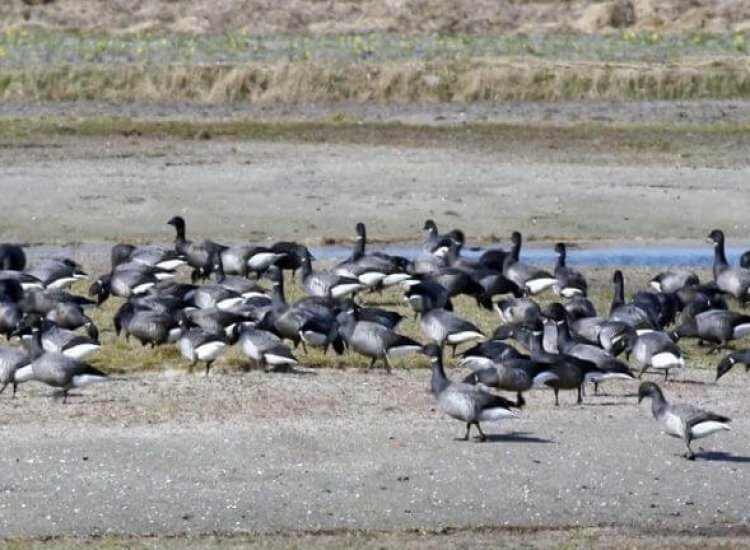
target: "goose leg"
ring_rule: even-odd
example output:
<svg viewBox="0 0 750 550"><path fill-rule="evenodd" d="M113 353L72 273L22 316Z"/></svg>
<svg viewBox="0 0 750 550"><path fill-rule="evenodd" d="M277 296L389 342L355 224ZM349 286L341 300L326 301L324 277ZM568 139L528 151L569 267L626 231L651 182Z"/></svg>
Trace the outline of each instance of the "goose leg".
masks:
<svg viewBox="0 0 750 550"><path fill-rule="evenodd" d="M189 367L189 374L192 374L195 366L197 363L197 357L195 357L191 363Z"/></svg>
<svg viewBox="0 0 750 550"><path fill-rule="evenodd" d="M393 366L392 365L390 358L387 353L386 355L385 353L384 358L384 359L386 367L386 373L391 374Z"/></svg>
<svg viewBox="0 0 750 550"><path fill-rule="evenodd" d="M470 440L469 439L471 426L471 423L467 423L466 426L466 430L465 434L463 438L459 438L459 440L466 441Z"/></svg>
<svg viewBox="0 0 750 550"><path fill-rule="evenodd" d="M582 386L579 386L578 389L577 394L578 392L577 400L577 404L579 404L579 405L583 403L582 394Z"/></svg>
<svg viewBox="0 0 750 550"><path fill-rule="evenodd" d="M69 390L67 388L63 390L63 399L62 403L65 404L67 403L68 393Z"/></svg>
<svg viewBox="0 0 750 550"><path fill-rule="evenodd" d="M5 390L8 385L8 382L7 382L3 384L2 388L0 388L0 394L2 394L4 390Z"/></svg>
<svg viewBox="0 0 750 550"><path fill-rule="evenodd" d="M480 434L479 439L480 442L485 442L487 439L487 437L481 429L479 422L475 422L475 425Z"/></svg>
<svg viewBox="0 0 750 550"><path fill-rule="evenodd" d="M308 354L308 350L306 344L304 340L301 341L301 342L303 350L305 354Z"/></svg>
<svg viewBox="0 0 750 550"><path fill-rule="evenodd" d="M647 368L645 365L640 371L638 375L638 379L640 380L644 374L646 372Z"/></svg>
<svg viewBox="0 0 750 550"><path fill-rule="evenodd" d="M12 398L15 398L16 396L18 384L14 380L13 385L13 389Z"/></svg>
<svg viewBox="0 0 750 550"><path fill-rule="evenodd" d="M558 387L554 387L555 402L555 406L559 406L559 389Z"/></svg>
<svg viewBox="0 0 750 550"><path fill-rule="evenodd" d="M517 405L520 409L526 405L526 402L521 392L517 392Z"/></svg>
<svg viewBox="0 0 750 550"><path fill-rule="evenodd" d="M664 379L665 383L668 379L669 373L669 369L665 369L665 374Z"/></svg>
<svg viewBox="0 0 750 550"><path fill-rule="evenodd" d="M597 395L598 395L598 386L599 386L598 382L594 382L594 394Z"/></svg>
<svg viewBox="0 0 750 550"><path fill-rule="evenodd" d="M373 357L370 363L369 368L369 369L373 369L375 365L377 358Z"/></svg>
<svg viewBox="0 0 750 550"><path fill-rule="evenodd" d="M206 364L205 376L208 377L211 366L213 362L214 361L208 361Z"/></svg>
<svg viewBox="0 0 750 550"><path fill-rule="evenodd" d="M687 451L686 455L685 455L688 460L695 460L695 455L690 446L691 442L691 438L686 438L685 442L686 444Z"/></svg>
<svg viewBox="0 0 750 550"><path fill-rule="evenodd" d="M456 352L457 344L452 344L452 357L455 358L456 354Z"/></svg>

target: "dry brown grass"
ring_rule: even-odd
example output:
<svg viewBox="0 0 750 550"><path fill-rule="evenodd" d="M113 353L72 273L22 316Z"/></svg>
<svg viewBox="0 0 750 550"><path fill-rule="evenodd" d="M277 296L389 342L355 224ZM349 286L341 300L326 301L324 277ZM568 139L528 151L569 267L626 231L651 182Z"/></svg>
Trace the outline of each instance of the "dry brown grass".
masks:
<svg viewBox="0 0 750 550"><path fill-rule="evenodd" d="M90 66L35 67L30 69L5 69L0 72L0 98L7 101L74 101L85 100L122 101L163 101L186 100L202 102L325 102L329 101L386 102L452 102L530 100L741 98L750 96L750 61L746 58L726 58L708 61L682 62L678 65L639 63L620 64L587 62L574 63L539 60L479 59L456 61L328 64L311 62L247 63L226 66L206 65L164 67L144 64L130 64L112 67Z"/></svg>
<svg viewBox="0 0 750 550"><path fill-rule="evenodd" d="M750 5L744 0L703 0L699 2L675 0L476 0L469 2L465 0L333 0L329 2L298 0L271 1L267 0L225 0L221 2L206 2L202 0L139 0L124 2L103 2L99 0L56 0L45 5L29 6L29 2L15 1L0 2L0 29L34 27L129 33L149 31L191 33L224 32L244 29L254 34L313 34L374 31L468 33L544 30L577 30L593 32L614 28L626 24L645 29L706 31L713 32L744 30L750 26Z"/></svg>

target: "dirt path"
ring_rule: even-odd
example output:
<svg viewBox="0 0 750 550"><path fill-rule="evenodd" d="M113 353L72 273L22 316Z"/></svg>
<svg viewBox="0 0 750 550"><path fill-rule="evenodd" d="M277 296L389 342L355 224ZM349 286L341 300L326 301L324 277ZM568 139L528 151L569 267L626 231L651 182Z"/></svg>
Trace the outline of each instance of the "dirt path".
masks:
<svg viewBox="0 0 750 550"><path fill-rule="evenodd" d="M714 528L748 528L747 483L750 467L745 400L750 378L736 372L715 386L708 371L686 370L664 388L670 398L695 403L734 417L733 431L694 445L700 456L694 463L683 459L681 442L661 435L647 405L635 405L635 383L609 385L610 395L590 396L583 407L573 406L574 394L564 393L561 408L553 407L551 392L533 393L519 420L485 427L491 438L487 444L456 442L464 427L436 411L427 389L428 371L398 371L393 374L319 370L293 375L259 373L215 375L208 379L168 369L162 374L139 375L89 388L72 397L68 406L50 398L48 388L28 383L16 400L0 399L1 472L0 529L4 537L109 534L147 535L346 530L384 531L460 529L484 527L593 527L605 525L626 531L684 530L698 534Z"/></svg>

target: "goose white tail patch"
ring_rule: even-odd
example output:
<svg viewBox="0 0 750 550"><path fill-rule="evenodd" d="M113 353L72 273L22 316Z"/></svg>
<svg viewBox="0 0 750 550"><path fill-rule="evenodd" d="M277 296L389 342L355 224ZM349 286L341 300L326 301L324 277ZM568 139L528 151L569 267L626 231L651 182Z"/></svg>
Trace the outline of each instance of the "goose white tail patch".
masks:
<svg viewBox="0 0 750 550"><path fill-rule="evenodd" d="M173 343L180 339L181 330L178 326L169 330L167 340L171 343Z"/></svg>
<svg viewBox="0 0 750 550"><path fill-rule="evenodd" d="M175 277L175 273L161 272L155 274L156 279L160 281L165 280L173 279Z"/></svg>
<svg viewBox="0 0 750 550"><path fill-rule="evenodd" d="M654 368L659 369L663 369L679 367L683 367L685 364L683 357L679 357L672 353L664 352L652 356L651 365Z"/></svg>
<svg viewBox="0 0 750 550"><path fill-rule="evenodd" d="M356 283L357 284L351 283L353 284L342 284L334 286L331 290L331 295L333 298L337 298L353 293L357 292L364 288L362 284Z"/></svg>
<svg viewBox="0 0 750 550"><path fill-rule="evenodd" d="M103 382L107 380L106 376L99 375L85 374L79 375L73 375L72 385L75 387L84 387L96 383Z"/></svg>
<svg viewBox="0 0 750 550"><path fill-rule="evenodd" d="M14 374L14 381L17 383L23 383L33 379L33 370L31 365L26 365L17 369Z"/></svg>
<svg viewBox="0 0 750 550"><path fill-rule="evenodd" d="M572 287L565 287L560 289L558 293L564 298L569 299L579 296L583 296L583 292L581 289Z"/></svg>
<svg viewBox="0 0 750 550"><path fill-rule="evenodd" d="M411 287L420 283L420 281L416 279L410 278L408 278L401 281L400 284L403 288L407 289Z"/></svg>
<svg viewBox="0 0 750 550"><path fill-rule="evenodd" d="M65 349L62 353L67 356L75 359L80 360L85 358L92 353L100 348L101 346L97 344L89 343L84 343L86 344L81 344Z"/></svg>
<svg viewBox="0 0 750 550"><path fill-rule="evenodd" d="M239 304L243 302L242 297L234 297L230 298L227 298L216 303L216 307L221 310L229 310L234 306Z"/></svg>
<svg viewBox="0 0 750 550"><path fill-rule="evenodd" d="M649 281L649 286L655 290L655 291L660 292L662 291L662 286L660 282L658 281L651 281L650 283Z"/></svg>
<svg viewBox="0 0 750 550"><path fill-rule="evenodd" d="M525 286L529 293L533 294L537 294L551 287L556 283L556 279L552 278L541 278L539 279L533 279L525 282Z"/></svg>
<svg viewBox="0 0 750 550"><path fill-rule="evenodd" d="M738 325L734 328L733 335L736 340L742 338L750 333L750 323L745 323L747 324L742 324Z"/></svg>
<svg viewBox="0 0 750 550"><path fill-rule="evenodd" d="M543 387L546 383L559 380L558 376L552 372L542 372L533 378L532 384L532 388L537 389Z"/></svg>
<svg viewBox="0 0 750 550"><path fill-rule="evenodd" d="M202 361L208 361L216 359L226 347L226 343L218 341L214 341L212 342L208 342L197 347L195 353L198 359Z"/></svg>
<svg viewBox="0 0 750 550"><path fill-rule="evenodd" d="M307 344L314 346L321 347L325 346L328 339L327 335L318 332L312 331L300 331L299 334L303 341Z"/></svg>
<svg viewBox="0 0 750 550"><path fill-rule="evenodd" d="M275 354L269 353L265 355L266 363L273 366L282 365L296 365L299 363L293 358Z"/></svg>
<svg viewBox="0 0 750 550"><path fill-rule="evenodd" d="M645 329L641 328L636 330L636 335L639 336L650 333L655 332L653 329Z"/></svg>
<svg viewBox="0 0 750 550"><path fill-rule="evenodd" d="M260 252L249 258L247 263L251 270L262 270L267 268L284 256L284 254L265 252Z"/></svg>
<svg viewBox="0 0 750 550"><path fill-rule="evenodd" d="M45 288L44 287L41 282L21 282L21 287L25 290L38 289L40 289Z"/></svg>
<svg viewBox="0 0 750 550"><path fill-rule="evenodd" d="M498 420L518 418L518 415L514 412L510 410L503 407L496 407L483 410L479 416L479 421L494 421Z"/></svg>
<svg viewBox="0 0 750 550"><path fill-rule="evenodd" d="M47 284L47 288L54 289L62 289L66 288L70 286L78 280L76 277L70 276L72 277L62 277L54 280Z"/></svg>
<svg viewBox="0 0 750 550"><path fill-rule="evenodd" d="M256 298L265 298L266 296L263 292L255 291L250 291L242 293L242 297L245 299Z"/></svg>
<svg viewBox="0 0 750 550"><path fill-rule="evenodd" d="M459 344L470 341L478 340L484 338L484 334L474 331L464 331L458 333L452 334L447 337L447 343L452 344Z"/></svg>
<svg viewBox="0 0 750 550"><path fill-rule="evenodd" d="M150 289L156 284L153 282L146 282L148 283L143 283L135 286L131 288L131 293L135 295L145 293Z"/></svg>
<svg viewBox="0 0 750 550"><path fill-rule="evenodd" d="M388 356L400 356L421 351L422 347L418 345L403 345L401 346L396 346L388 349Z"/></svg>
<svg viewBox="0 0 750 550"><path fill-rule="evenodd" d="M704 421L706 422L701 422L695 425L691 428L691 434L694 439L703 438L719 431L730 431L731 427L725 423L714 421Z"/></svg>
<svg viewBox="0 0 750 550"><path fill-rule="evenodd" d="M467 368L473 371L481 370L485 368L489 368L493 366L493 362L490 358L475 356L471 356L469 357L465 357L460 360L458 364L460 367Z"/></svg>
<svg viewBox="0 0 750 550"><path fill-rule="evenodd" d="M361 283L368 287L373 287L385 279L386 275L380 272L369 272L359 275L358 279Z"/></svg>
<svg viewBox="0 0 750 550"><path fill-rule="evenodd" d="M382 282L383 286L387 287L392 286L399 284L403 285L410 280L410 275L403 273L398 273L394 274L390 274L385 277Z"/></svg>
<svg viewBox="0 0 750 550"><path fill-rule="evenodd" d="M632 380L633 376L623 373L590 372L585 375L585 380L588 382L594 382L599 383L610 380Z"/></svg>
<svg viewBox="0 0 750 550"><path fill-rule="evenodd" d="M162 269L173 271L187 264L185 260L174 259L172 260L167 260L156 263L156 266Z"/></svg>

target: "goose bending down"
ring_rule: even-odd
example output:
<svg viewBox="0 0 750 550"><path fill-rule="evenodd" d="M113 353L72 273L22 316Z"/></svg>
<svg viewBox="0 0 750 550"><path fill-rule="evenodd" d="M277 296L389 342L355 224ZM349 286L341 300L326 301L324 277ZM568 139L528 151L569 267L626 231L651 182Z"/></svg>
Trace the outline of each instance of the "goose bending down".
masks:
<svg viewBox="0 0 750 550"><path fill-rule="evenodd" d="M42 350L49 352L61 353L76 360L82 360L100 348L102 344L96 339L59 327L52 322L37 315L30 315L21 322L16 332L19 336L29 335L32 342L35 327L39 328Z"/></svg>
<svg viewBox="0 0 750 550"><path fill-rule="evenodd" d="M681 325L676 328L672 335L675 340L685 337L699 338L699 343L706 341L713 344L706 353L709 354L726 347L730 341L742 338L750 333L750 317L733 311L717 310L712 309L693 316L683 316Z"/></svg>
<svg viewBox="0 0 750 550"><path fill-rule="evenodd" d="M281 241L273 244L270 248L270 251L284 255L274 263L275 266L282 270L288 270L292 271L292 276L296 275L296 271L302 266L302 260L309 252L306 246L300 244L295 242Z"/></svg>
<svg viewBox="0 0 750 550"><path fill-rule="evenodd" d="M503 361L507 359L525 357L513 347L500 340L493 339L478 344L460 354L459 366L475 371L493 367L495 363Z"/></svg>
<svg viewBox="0 0 750 550"><path fill-rule="evenodd" d="M714 246L714 255L713 270L714 280L718 288L726 292L736 298L742 307L745 307L750 299L748 295L748 289L750 289L750 270L742 267L733 267L728 264L725 252L725 239L723 231L716 229L707 236Z"/></svg>
<svg viewBox="0 0 750 550"><path fill-rule="evenodd" d="M89 337L96 340L100 337L98 329L92 320L85 314L80 306L73 302L59 302L56 306L47 313L45 318L62 328L73 330L84 326Z"/></svg>
<svg viewBox="0 0 750 550"><path fill-rule="evenodd" d="M171 341L176 341L179 336L179 329L171 314L138 308L134 303L127 302L119 308L114 317L114 326L117 336L124 332L127 342L131 335L144 346L151 344L151 348Z"/></svg>
<svg viewBox="0 0 750 550"><path fill-rule="evenodd" d="M609 316L610 320L623 322L631 326L636 329L647 329L652 330L658 327L647 311L632 303L626 303L624 296L624 278L621 270L615 270L613 277L614 286L615 286L613 299L611 304Z"/></svg>
<svg viewBox="0 0 750 550"><path fill-rule="evenodd" d="M38 262L33 266L25 271L26 273L41 281L46 288L65 288L80 280L88 278L88 275L84 272L79 264L72 260L65 258L63 259L45 259Z"/></svg>
<svg viewBox="0 0 750 550"><path fill-rule="evenodd" d="M238 326L239 336L238 340L242 350L256 366L266 369L291 368L297 365L298 361L289 348L278 336L267 330L259 328L264 319L255 326L249 323Z"/></svg>
<svg viewBox="0 0 750 550"><path fill-rule="evenodd" d="M440 308L452 311L453 307L447 290L439 283L429 280L425 280L408 286L404 296L404 300L411 308L415 312L415 316L435 308Z"/></svg>
<svg viewBox="0 0 750 550"><path fill-rule="evenodd" d="M729 354L721 360L717 367L717 373L716 380L717 380L727 373L736 364L740 364L746 366L746 372L750 371L750 349L741 349L743 350L738 350Z"/></svg>
<svg viewBox="0 0 750 550"><path fill-rule="evenodd" d="M32 326L32 337L30 357L31 362L18 368L14 375L14 385L32 380L38 381L54 387L63 388L63 403L67 403L68 391L75 387L84 387L94 383L106 381L108 376L106 373L90 365L72 357L56 352L45 351L42 347L42 340L41 325L38 319Z"/></svg>
<svg viewBox="0 0 750 550"><path fill-rule="evenodd" d="M632 355L641 370L638 376L639 379L649 369L663 371L665 382L668 378L670 369L684 367L685 361L680 347L665 333L657 331L651 331L636 335L632 340L627 356Z"/></svg>
<svg viewBox="0 0 750 550"><path fill-rule="evenodd" d="M468 441L472 425L476 426L479 433L479 440L484 442L487 438L480 426L480 421L491 421L512 418L516 418L517 414L510 409L517 406L510 401L471 384L451 382L446 376L443 365L442 348L432 343L424 347L424 354L430 358L432 373L431 388L440 409L445 413L453 418L463 421L466 425L466 432L462 440Z"/></svg>
<svg viewBox="0 0 750 550"><path fill-rule="evenodd" d="M425 335L434 343L440 346L447 344L452 347L454 357L457 346L463 343L484 339L485 335L477 326L454 313L443 309L436 308L425 312L420 319L420 327Z"/></svg>
<svg viewBox="0 0 750 550"><path fill-rule="evenodd" d="M17 382L15 382L15 373L21 367L28 364L30 360L28 353L22 349L9 347L7 348L0 348L0 393L2 393L10 383L13 387L13 397L15 397L17 389Z"/></svg>
<svg viewBox="0 0 750 550"><path fill-rule="evenodd" d="M198 362L205 362L205 375L208 376L213 362L227 349L227 343L224 337L208 334L199 328L193 327L189 327L187 321L183 319L180 323L181 327L180 337L177 341L178 348L183 357L191 362L188 372L192 373L195 366Z"/></svg>
<svg viewBox="0 0 750 550"><path fill-rule="evenodd" d="M314 296L338 298L359 292L366 287L357 279L343 276L330 271L313 271L312 266L312 257L308 252L302 261L300 283L302 287L309 295Z"/></svg>
<svg viewBox="0 0 750 550"><path fill-rule="evenodd" d="M499 315L501 322L507 325L532 327L537 324L541 316L541 308L535 301L529 298L512 298L510 299L502 300L496 303L495 307Z"/></svg>
<svg viewBox="0 0 750 550"><path fill-rule="evenodd" d="M702 438L717 432L731 429L728 425L730 418L686 404L669 404L665 398L661 389L658 385L652 382L644 382L639 386L638 399L639 404L644 398L651 398L651 404L652 414L667 435L684 439L687 450L686 458L694 461L695 455L691 449L691 442L695 439Z"/></svg>
<svg viewBox="0 0 750 550"><path fill-rule="evenodd" d="M199 274L206 278L211 270L209 264L213 254L226 248L225 246L219 244L209 240L205 240L201 242L195 242L186 239L186 224L184 219L180 216L175 216L166 222L175 228L175 250L187 260L188 265L194 269L193 274L195 279Z"/></svg>
<svg viewBox="0 0 750 550"><path fill-rule="evenodd" d="M553 286L554 291L561 297L568 299L578 296L587 296L587 281L583 274L579 271L566 265L566 257L567 253L565 244L560 242L555 245L555 252L559 255L554 270L556 282Z"/></svg>
<svg viewBox="0 0 750 550"><path fill-rule="evenodd" d="M524 263L519 260L522 243L522 235L517 231L512 233L511 239L513 244L511 252L505 259L503 266L503 274L527 294L537 294L551 287L557 283L556 277L548 272L533 266Z"/></svg>
<svg viewBox="0 0 750 550"><path fill-rule="evenodd" d="M545 385L559 381L558 375L545 364L541 364L527 358L510 358L499 361L491 367L472 372L462 382L473 384L480 383L486 386L516 393L517 397L516 403L519 408L525 406L526 402L522 394L534 388L539 388Z"/></svg>
<svg viewBox="0 0 750 550"><path fill-rule="evenodd" d="M111 266L113 270L119 265L125 264L130 262L167 271L173 271L187 264L186 258L174 249L165 248L157 246L145 246L139 247L122 243L118 243L112 247L110 255Z"/></svg>
<svg viewBox="0 0 750 550"><path fill-rule="evenodd" d="M692 271L670 269L654 276L649 282L649 286L658 292L667 293L673 293L687 286L696 286L700 284L698 276Z"/></svg>
<svg viewBox="0 0 750 550"><path fill-rule="evenodd" d="M89 296L96 296L100 305L112 295L124 298L146 293L160 281L160 276L147 266L138 266L131 264L122 264L111 272L98 277L96 281L90 285L88 292Z"/></svg>
<svg viewBox="0 0 750 550"><path fill-rule="evenodd" d="M3 334L9 341L11 336L15 331L18 325L21 321L23 317L23 313L20 307L16 303L9 300L0 299L0 334Z"/></svg>
<svg viewBox="0 0 750 550"><path fill-rule="evenodd" d="M339 332L349 347L354 351L371 359L370 367L372 368L378 359L382 359L388 373L392 370L391 357L422 351L422 345L411 338L402 335L387 327L371 321L358 320L356 310L351 309L340 313L338 317Z"/></svg>

